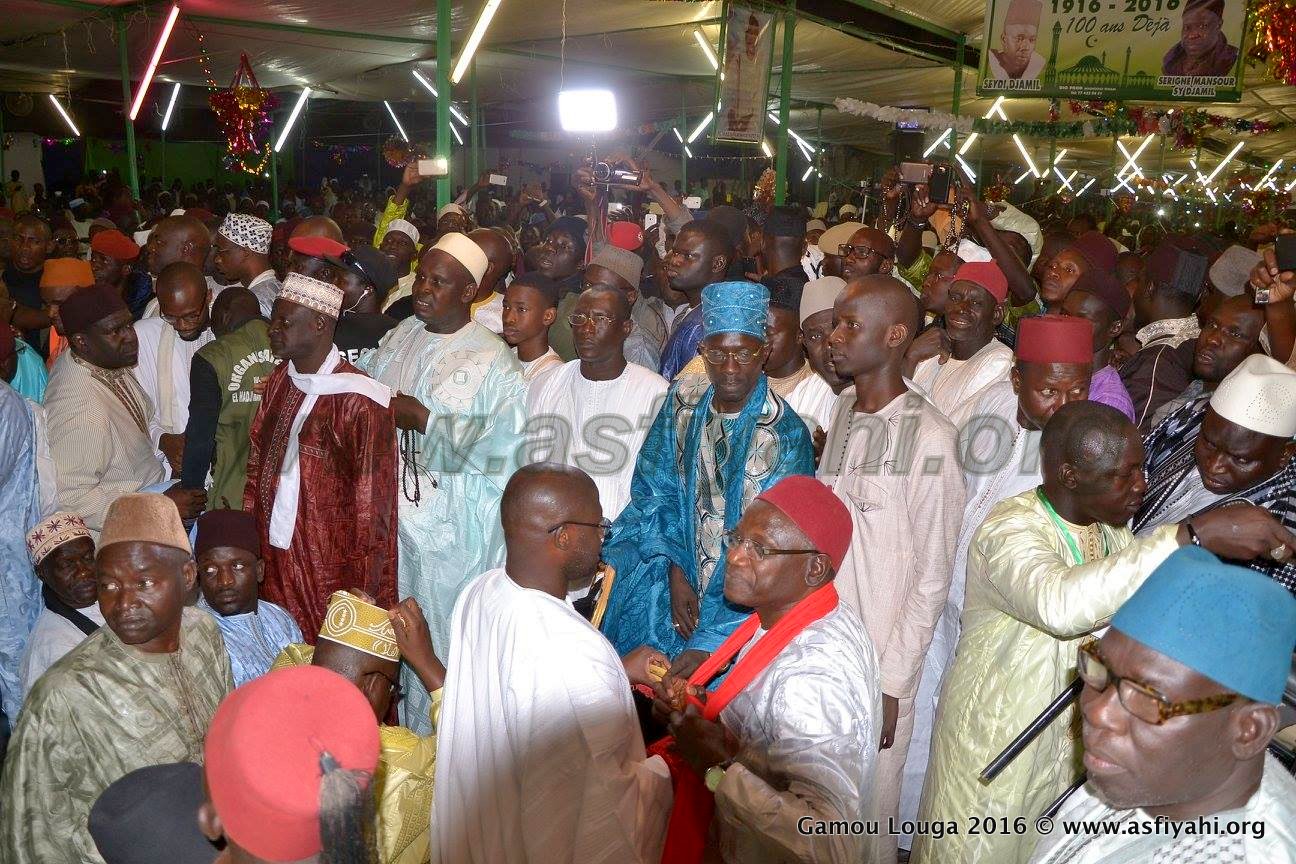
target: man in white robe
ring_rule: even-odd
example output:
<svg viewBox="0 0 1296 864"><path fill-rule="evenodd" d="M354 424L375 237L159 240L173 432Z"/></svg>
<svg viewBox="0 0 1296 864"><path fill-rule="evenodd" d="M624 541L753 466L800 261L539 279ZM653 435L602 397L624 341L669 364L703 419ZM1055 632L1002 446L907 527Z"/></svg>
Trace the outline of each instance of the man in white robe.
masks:
<svg viewBox="0 0 1296 864"><path fill-rule="evenodd" d="M450 616L460 591L472 577L501 564L505 553L498 515L500 496L520 457L525 416L525 385L518 360L502 340L470 317L470 304L488 264L485 253L465 235L451 232L423 253L412 293L414 314L388 333L377 348L363 356L359 366L400 394L394 400L397 428L406 434L401 456L399 512L399 594L416 597L427 618L438 657L450 657ZM430 732L428 694L407 669L404 724L422 735Z"/></svg>
<svg viewBox="0 0 1296 864"><path fill-rule="evenodd" d="M958 426L984 387L1007 378L1013 362L1012 350L994 338L996 328L1002 322L1008 293L1007 279L997 264L988 261L966 263L960 266L949 289L944 328L929 328L914 343L907 358L913 385Z"/></svg>
<svg viewBox="0 0 1296 864"><path fill-rule="evenodd" d="M745 511L728 545L726 595L735 604L755 610L712 656L686 679L668 675L655 689L655 712L669 717L673 743L667 754L679 789L693 771L714 796L715 814L709 830L679 796L666 843L666 861L689 839L707 841L706 859L735 864L788 864L811 861L844 864L885 860L873 853L876 837L814 831L826 823L872 819L881 787L875 777L881 716L878 661L868 633L848 604L839 601L834 578L851 542L852 521L845 505L819 480L794 474L759 495ZM736 657L736 661L702 703L697 699L711 679Z"/></svg>
<svg viewBox="0 0 1296 864"><path fill-rule="evenodd" d="M996 504L1042 484L1039 444L1044 424L1062 405L1086 399L1093 362L1085 340L1091 339L1092 325L1085 319L1049 315L1023 319L1019 324L1015 365L1009 380L991 385L981 395L960 432L959 446L967 499L954 553L949 593L926 657L916 698L913 739L904 767L900 805L900 820L916 820L929 755L936 708L944 674L953 659L965 591L967 554L974 535ZM900 846L908 848L908 835L904 835Z"/></svg>
<svg viewBox="0 0 1296 864"><path fill-rule="evenodd" d="M155 287L160 313L159 317L142 319L133 324L140 349L134 375L154 407L150 422L160 440L155 442L176 468L183 450L183 435L187 426L190 395L190 372L192 360L197 351L215 338L210 321L211 293L201 270L188 262L177 261L163 270L156 279Z"/></svg>
<svg viewBox="0 0 1296 864"><path fill-rule="evenodd" d="M577 467L591 475L598 490L603 513L614 520L629 501L631 480L639 450L661 406L668 384L659 374L625 359L624 346L632 327L628 297L616 288L596 287L582 292L571 315L573 342L578 357L533 384L528 395L528 438L534 442L526 461L554 461Z"/></svg>
<svg viewBox="0 0 1296 864"><path fill-rule="evenodd" d="M810 367L816 374L808 376L796 385L785 400L806 423L811 432L822 434L830 425L837 396L852 385L850 381L837 375L832 365L828 350L828 339L833 329L833 304L847 282L837 276L826 276L806 282L802 295L800 307L800 341Z"/></svg>
<svg viewBox="0 0 1296 864"><path fill-rule="evenodd" d="M648 683L648 660L663 669L666 659L658 651L638 650L624 663L608 641L564 601L568 585L588 578L598 565L604 521L594 484L577 469L545 463L522 468L510 479L500 508L508 554L503 568L483 573L464 590L453 612L452 643L438 731L434 841L441 862L580 862L584 864L658 864L672 794L667 767L660 757L646 758L627 673L633 667L637 683Z"/></svg>
<svg viewBox="0 0 1296 864"><path fill-rule="evenodd" d="M878 652L883 706L876 802L879 819L897 815L902 772L914 723L916 694L925 657L949 590L951 564L964 506L964 485L957 454L957 429L926 399L908 386L902 375L904 357L922 318L913 293L889 275L870 275L851 282L837 298L834 311L835 328L828 342L835 370L854 380L854 394L839 397L817 472L847 506L853 521L852 543L835 581L845 603L861 617ZM885 833L877 838L883 858L894 858L897 836Z"/></svg>

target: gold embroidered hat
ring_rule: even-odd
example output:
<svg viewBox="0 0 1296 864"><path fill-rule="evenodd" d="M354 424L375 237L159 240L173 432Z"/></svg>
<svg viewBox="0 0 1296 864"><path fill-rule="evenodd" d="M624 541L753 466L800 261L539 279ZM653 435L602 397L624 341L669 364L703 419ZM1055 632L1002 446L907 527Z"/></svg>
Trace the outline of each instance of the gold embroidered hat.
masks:
<svg viewBox="0 0 1296 864"><path fill-rule="evenodd" d="M386 610L366 602L355 595L345 591L336 591L331 596L319 637L347 646L371 655L398 662L400 657L393 626Z"/></svg>

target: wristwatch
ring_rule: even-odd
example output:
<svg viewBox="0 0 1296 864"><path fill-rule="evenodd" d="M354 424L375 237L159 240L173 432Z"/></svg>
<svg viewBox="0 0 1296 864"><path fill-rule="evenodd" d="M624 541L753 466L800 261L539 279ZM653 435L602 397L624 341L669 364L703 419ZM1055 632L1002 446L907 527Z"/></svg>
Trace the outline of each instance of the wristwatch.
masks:
<svg viewBox="0 0 1296 864"><path fill-rule="evenodd" d="M704 781L706 788L714 794L724 777L729 763L719 764L708 768L704 776Z"/></svg>

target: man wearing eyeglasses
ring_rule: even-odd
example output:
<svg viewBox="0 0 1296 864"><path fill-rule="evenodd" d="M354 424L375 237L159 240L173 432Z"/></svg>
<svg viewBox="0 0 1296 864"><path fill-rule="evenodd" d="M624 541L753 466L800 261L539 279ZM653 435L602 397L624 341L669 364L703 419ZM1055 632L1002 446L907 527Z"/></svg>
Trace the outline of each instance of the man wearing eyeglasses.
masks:
<svg viewBox="0 0 1296 864"><path fill-rule="evenodd" d="M1253 861L1276 862L1296 859L1296 781L1265 749L1281 722L1276 705L1282 701L1296 635L1296 600L1277 584L1253 572L1225 564L1201 549L1183 549L1171 555L1117 612L1102 639L1083 643L1078 650L1078 671L1084 683L1079 702L1088 783L1058 812L1053 831L1042 838L1032 860L1038 864L1124 864L1128 862ZM1081 833L1068 833L1063 826L1078 819Z"/></svg>
<svg viewBox="0 0 1296 864"><path fill-rule="evenodd" d="M632 328L630 300L616 287L591 287L580 294L569 320L578 359L564 364L533 383L528 396L528 435L543 436L542 453L532 453L527 462L537 457L578 467L590 474L598 488L603 512L614 520L629 502L633 470L646 434L658 412L669 385L658 373L626 361L623 347Z"/></svg>
<svg viewBox="0 0 1296 864"><path fill-rule="evenodd" d="M814 474L814 460L810 434L802 420L770 388L762 369L767 356L768 289L754 282L711 283L701 293L704 334L699 346L707 377L681 374L672 385L641 450L631 483L630 501L616 521L605 548L605 560L617 569L603 630L622 654L646 643L675 658L674 674L687 675L735 629L746 613L724 599L724 532L735 526L747 505L755 496L789 474Z"/></svg>
<svg viewBox="0 0 1296 864"><path fill-rule="evenodd" d="M671 802L669 772L661 757L647 757L629 685L650 685L649 664L660 670L667 664L662 653L644 646L623 658L565 599L572 587L589 582L600 565L600 546L608 528L593 481L580 470L550 462L523 466L508 480L499 509L507 553L503 565L472 578L455 605L451 626L452 644L438 728L438 742L433 859L448 864L464 862L656 862L662 859L662 839Z"/></svg>
<svg viewBox="0 0 1296 864"><path fill-rule="evenodd" d="M843 259L841 276L848 282L867 275L880 274L886 275L891 273L894 265L895 252L894 243L884 232L872 227L865 226L858 229L852 234L848 243L840 244L837 254Z"/></svg>
<svg viewBox="0 0 1296 864"><path fill-rule="evenodd" d="M1198 545L1220 556L1249 560L1296 543L1296 538L1269 513L1248 503L1216 509L1136 539L1125 526L1144 498L1143 447L1134 424L1114 407L1082 399L1060 407L1044 427L1041 443L1043 485L997 504L973 538L967 561L967 585L960 639L940 697L930 763L918 819L960 822L961 834L916 836L911 861L916 863L956 861L1024 862L1040 836L1035 819L1080 773L1080 749L1071 731L1072 712L1062 715L987 786L977 776L998 752L1031 722L1049 699L1072 682L1078 642L1102 627L1158 566L1181 546ZM968 818L972 815L999 820L1025 819L1024 827L1005 833L968 833Z"/></svg>
<svg viewBox="0 0 1296 864"><path fill-rule="evenodd" d="M153 410L149 423L161 433L155 443L168 459L175 474L179 474L184 445L184 435L189 415L191 365L195 354L215 338L210 323L211 294L202 270L187 261L176 261L163 269L156 278L155 289L161 317L141 319L133 324L139 344L138 363L133 373L150 399Z"/></svg>

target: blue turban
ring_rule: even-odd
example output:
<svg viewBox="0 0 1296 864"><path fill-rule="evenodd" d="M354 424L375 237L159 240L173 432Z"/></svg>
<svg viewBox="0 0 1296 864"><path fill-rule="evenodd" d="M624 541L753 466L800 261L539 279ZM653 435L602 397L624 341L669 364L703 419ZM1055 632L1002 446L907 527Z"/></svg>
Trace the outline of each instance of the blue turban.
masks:
<svg viewBox="0 0 1296 864"><path fill-rule="evenodd" d="M1291 657L1296 638L1296 599L1282 585L1253 570L1226 564L1204 549L1188 546L1173 552L1145 581L1112 618L1112 628L1211 679L1226 688L1260 703L1279 704L1291 666Z"/></svg>
<svg viewBox="0 0 1296 864"><path fill-rule="evenodd" d="M710 284L702 290L703 337L723 333L741 333L753 336L764 342L767 338L767 322L769 302L769 291L764 285L747 281L731 281Z"/></svg>

